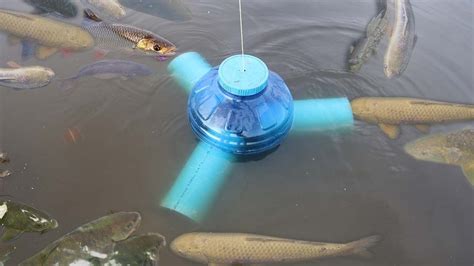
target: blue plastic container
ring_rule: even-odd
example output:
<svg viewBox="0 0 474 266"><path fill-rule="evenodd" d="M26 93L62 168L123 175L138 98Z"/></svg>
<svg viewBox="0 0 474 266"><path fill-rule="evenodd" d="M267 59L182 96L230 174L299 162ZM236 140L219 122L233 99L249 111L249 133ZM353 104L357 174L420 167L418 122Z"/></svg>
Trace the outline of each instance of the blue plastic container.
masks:
<svg viewBox="0 0 474 266"><path fill-rule="evenodd" d="M235 55L222 62L220 66L212 69L198 81L191 92L188 103L188 113L192 128L198 138L225 151L235 154L243 155L260 153L273 148L280 144L287 135L292 125L293 119L293 101L290 91L281 78L275 72L270 72L264 62L257 58L249 55Z"/></svg>

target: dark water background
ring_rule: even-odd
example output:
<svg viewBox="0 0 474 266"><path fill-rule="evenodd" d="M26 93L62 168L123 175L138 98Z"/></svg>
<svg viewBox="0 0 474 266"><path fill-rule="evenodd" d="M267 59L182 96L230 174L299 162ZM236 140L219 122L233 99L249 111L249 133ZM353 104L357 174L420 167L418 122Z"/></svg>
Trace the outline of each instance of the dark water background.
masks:
<svg viewBox="0 0 474 266"><path fill-rule="evenodd" d="M261 160L236 163L220 196L207 219L199 226L160 208L158 202L170 186L197 143L189 127L185 111L187 96L167 75L166 63L144 58L135 59L156 69L156 76L130 81L84 79L70 92L60 91L55 83L40 89L20 92L0 87L0 149L9 153L13 162L6 166L15 173L2 181L1 194L11 194L15 199L44 210L59 220L60 228L42 235L26 234L14 242L18 248L9 264L13 265L35 253L47 244L82 224L112 211L127 210L139 211L144 218L139 232L160 232L170 241L179 234L191 231L247 232L326 242L346 242L376 233L385 239L372 250L374 259L338 258L306 263L302 265L474 265L474 192L458 167L415 161L403 152L402 144L421 136L414 128L404 126L399 140L389 140L374 126L359 122L351 133L324 133L290 136L278 150ZM336 96L408 96L474 104L473 71L473 0L412 0L418 39L409 67L400 79L385 80L382 65L385 43L358 75L346 73L345 64L349 45L362 36L369 20L376 15L380 6L376 0L243 0L246 51L263 59L269 67L284 76L296 99ZM181 51L197 50L214 65L240 50L237 0L187 0L193 15L193 21L174 22L134 12L122 21L159 33L175 43ZM93 52L88 52L67 57L56 55L45 61L30 60L23 65L39 64L52 67L61 78L75 73L82 65L93 61ZM19 60L19 46L9 46L3 33L0 38L0 62ZM162 265L194 265L162 249ZM21 1L0 0L0 7L19 10L29 10ZM82 135L76 143L66 141L64 135L67 128L75 128ZM433 132L465 127L467 124L435 125Z"/></svg>

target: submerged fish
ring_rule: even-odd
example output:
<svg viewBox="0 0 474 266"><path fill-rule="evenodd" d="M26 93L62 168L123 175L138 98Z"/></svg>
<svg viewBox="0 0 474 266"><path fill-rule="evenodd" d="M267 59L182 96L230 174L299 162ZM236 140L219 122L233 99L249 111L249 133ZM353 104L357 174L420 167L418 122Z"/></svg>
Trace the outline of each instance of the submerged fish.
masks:
<svg viewBox="0 0 474 266"><path fill-rule="evenodd" d="M26 3L32 6L36 9L36 13L55 13L60 15L66 18L76 17L78 13L78 9L75 3L70 0L22 0Z"/></svg>
<svg viewBox="0 0 474 266"><path fill-rule="evenodd" d="M41 45L36 52L38 58L43 59L55 53L59 49L63 49L75 51L87 49L93 47L94 43L93 37L85 30L79 27L69 24L39 16L12 11L0 9L0 31L3 31L21 39L27 39L36 42Z"/></svg>
<svg viewBox="0 0 474 266"><path fill-rule="evenodd" d="M408 65L411 56L416 42L414 14L409 0L387 0L386 15L388 23L389 44L384 59L384 72L387 78L395 77L401 75L405 70Z"/></svg>
<svg viewBox="0 0 474 266"><path fill-rule="evenodd" d="M119 212L99 218L76 229L50 244L41 251L32 257L22 262L20 265L70 265L74 263L78 263L95 262L109 258L113 253L114 248L117 242L127 239L138 227L141 221L141 217L139 213L135 212Z"/></svg>
<svg viewBox="0 0 474 266"><path fill-rule="evenodd" d="M49 84L52 79L55 75L54 71L49 68L38 66L28 66L30 67L10 68L0 68L0 86L2 86L17 89L30 89L43 87Z"/></svg>
<svg viewBox="0 0 474 266"><path fill-rule="evenodd" d="M474 186L474 129L464 129L449 133L443 133L435 134L421 138L406 144L404 148L406 152L416 159L421 160L460 166L471 185Z"/></svg>
<svg viewBox="0 0 474 266"><path fill-rule="evenodd" d="M408 124L415 125L421 132L428 132L430 124L470 120L474 120L474 105L450 103L411 98L393 97L362 97L351 100L351 105L353 113L357 119L370 123L377 124L383 132L393 139L397 138L400 132L400 124Z"/></svg>
<svg viewBox="0 0 474 266"><path fill-rule="evenodd" d="M349 68L351 72L357 72L361 69L362 65L366 63L370 57L376 50L378 45L384 36L386 31L387 21L384 15L384 10L375 17L368 24L366 32L366 36L358 41L355 47L351 47L351 54L349 60Z"/></svg>
<svg viewBox="0 0 474 266"><path fill-rule="evenodd" d="M2 265L8 260L10 255L16 250L16 247L12 245L2 244L0 244L0 265Z"/></svg>
<svg viewBox="0 0 474 266"><path fill-rule="evenodd" d="M182 0L139 0L141 1L133 0L121 0L121 3L125 6L131 9L154 16L158 16L169 20L176 21L186 21L192 19L192 14L190 10Z"/></svg>
<svg viewBox="0 0 474 266"><path fill-rule="evenodd" d="M154 233L150 233L143 235L135 236L123 241L117 243L115 247L113 255L110 260L101 263L105 265L158 265L159 259L159 252L160 248L166 245L165 239L162 235Z"/></svg>
<svg viewBox="0 0 474 266"><path fill-rule="evenodd" d="M94 10L96 10L101 13L104 13L117 19L124 17L126 14L125 8L120 4L118 0L81 0L82 3L90 7L93 7Z"/></svg>
<svg viewBox="0 0 474 266"><path fill-rule="evenodd" d="M9 162L9 159L6 153L0 153L0 163L5 163ZM0 170L0 178L2 178L10 176L12 173L8 170Z"/></svg>
<svg viewBox="0 0 474 266"><path fill-rule="evenodd" d="M93 35L97 44L96 47L108 50L118 49L119 50L132 52L134 51L144 55L159 56L171 56L175 54L176 50L176 46L162 37L152 32L128 25L114 23L110 23L103 21L99 18L90 10L86 8L85 14L90 20L85 22L83 27Z"/></svg>
<svg viewBox="0 0 474 266"><path fill-rule="evenodd" d="M326 243L295 240L249 234L227 233L189 233L181 236L174 240L171 244L172 251L181 256L196 262L212 265L254 264L267 263L283 263L281 262L294 263L328 257L347 256L358 256L367 257L371 255L367 250L373 246L380 240L380 236L372 236L355 241L343 244Z"/></svg>
<svg viewBox="0 0 474 266"><path fill-rule="evenodd" d="M56 220L51 218L45 213L29 206L19 203L7 200L0 200L0 223L4 228L4 232L1 238L2 241L8 241L16 238L24 232L31 232L44 233L52 229L57 228L58 224Z"/></svg>
<svg viewBox="0 0 474 266"><path fill-rule="evenodd" d="M131 61L117 60L103 60L85 66L80 69L78 74L70 78L63 80L60 86L63 88L69 88L73 86L73 82L83 77L88 76L92 76L96 78L103 79L110 79L119 77L130 78L137 76L147 76L152 74L153 70L149 67L143 64L136 63Z"/></svg>

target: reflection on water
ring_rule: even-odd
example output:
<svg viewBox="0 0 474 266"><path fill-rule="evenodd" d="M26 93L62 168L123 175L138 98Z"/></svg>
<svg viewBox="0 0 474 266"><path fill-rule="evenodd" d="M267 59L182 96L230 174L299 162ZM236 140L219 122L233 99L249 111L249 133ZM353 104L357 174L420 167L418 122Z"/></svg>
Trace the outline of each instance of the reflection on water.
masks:
<svg viewBox="0 0 474 266"><path fill-rule="evenodd" d="M168 190L197 143L188 124L186 110L187 96L171 79L165 69L169 61L162 62L137 56L133 60L154 69L154 74L141 78L103 80L85 76L72 91L61 90L56 81L40 89L20 91L0 87L0 151L8 151L11 161L7 166L14 174L3 181L1 194L10 194L20 201L47 212L59 222L59 228L44 235L26 234L15 242L18 248L9 263L13 265L37 252L49 243L84 223L113 211L139 211L143 217L141 232L160 232L171 240L180 234L192 231L245 232L328 242L343 242L376 233L383 236L383 241L373 249L375 257L370 260L343 258L319 261L317 265L473 265L474 194L459 167L416 161L402 151L404 144L421 136L416 129L405 127L399 140L389 140L375 126L359 122L351 133L339 134L333 133L290 136L276 151L257 161L234 162L233 170L208 218L199 226L159 207L159 200ZM271 70L279 73L287 82L295 99L322 97L402 96L474 104L473 83L472 0L411 1L415 12L418 40L408 68L399 79L385 79L382 66L383 53L374 55L357 75L346 72L348 47L363 35L368 21L378 13L377 1L349 1L263 0L243 2L246 51L264 60ZM193 50L200 53L215 66L228 56L240 52L237 1L199 0L186 3L192 14L192 20L172 21L131 10L121 21L165 36L183 52ZM39 64L54 69L59 79L75 75L81 67L94 61L94 51L63 56L59 53L44 61L33 59L20 63L25 66ZM7 41L5 34L0 34L0 62L19 61L21 52L18 46ZM195 265L163 249L161 259L163 265ZM16 1L0 0L0 8L28 11L32 7ZM433 132L452 131L466 125L434 125ZM67 141L68 129L72 129L75 141ZM78 17L70 21L80 24L82 18ZM131 59L127 54L116 59ZM387 41L383 40L380 47L386 47ZM316 265L312 262L300 265Z"/></svg>

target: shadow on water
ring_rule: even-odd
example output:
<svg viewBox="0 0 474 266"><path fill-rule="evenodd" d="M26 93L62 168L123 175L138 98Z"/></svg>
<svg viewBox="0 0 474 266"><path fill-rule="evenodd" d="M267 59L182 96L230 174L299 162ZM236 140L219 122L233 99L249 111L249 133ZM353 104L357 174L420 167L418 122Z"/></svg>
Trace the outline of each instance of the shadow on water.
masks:
<svg viewBox="0 0 474 266"><path fill-rule="evenodd" d="M401 149L405 143L423 135L411 127L403 127L401 137L391 141L375 126L356 121L353 131L290 135L282 145L266 154L233 162L233 169L207 218L200 225L159 207L159 200L167 191L197 144L186 115L187 95L170 77L166 68L170 61L160 62L144 58L132 58L119 55L120 59L134 60L153 68L156 73L146 78L123 80L81 79L72 91L64 92L54 83L44 88L27 91L13 91L0 86L0 149L9 153L12 160L7 167L15 174L4 179L1 192L47 212L59 221L60 227L43 235L25 234L14 243L18 248L9 263L14 265L78 226L113 210L139 211L144 218L139 233L155 231L165 235L168 241L183 233L196 230L246 232L325 242L343 242L374 234L383 235L383 241L373 249L374 259L340 258L319 261L317 265L473 265L474 193L458 167L415 161ZM358 74L347 73L347 53L350 45L364 34L368 22L384 5L384 1L286 1L243 1L246 51L263 59L269 67L285 79L295 99L346 96L351 99L362 96L398 96L426 98L453 102L474 103L472 68L472 1L411 1L415 12L418 41L409 66L401 78L387 81L382 68L386 39L382 42L379 52L371 58ZM158 33L178 45L179 52L198 51L215 66L228 56L240 52L237 2L212 0L194 1L186 0L194 18L186 21L172 21L132 11L123 21ZM94 60L94 53L90 51L65 57L58 54L45 61L33 59L21 63L25 65L41 64L55 69L59 78L69 77ZM19 61L20 50L17 44L8 44L5 34L0 34L0 65L9 60ZM162 249L162 265L197 265L177 257L167 249ZM0 0L0 8L28 11L30 7L8 0ZM434 126L433 133L466 126L462 124ZM83 20L78 17L70 22L78 24Z"/></svg>

